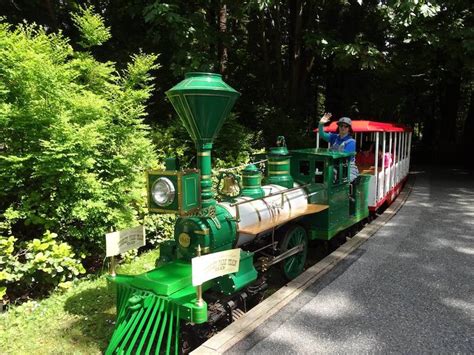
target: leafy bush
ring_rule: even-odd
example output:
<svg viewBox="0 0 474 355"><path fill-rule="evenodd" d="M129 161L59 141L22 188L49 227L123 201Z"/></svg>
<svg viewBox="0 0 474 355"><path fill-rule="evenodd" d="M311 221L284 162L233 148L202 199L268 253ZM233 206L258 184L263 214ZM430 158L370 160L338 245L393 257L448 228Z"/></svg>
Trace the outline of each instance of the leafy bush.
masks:
<svg viewBox="0 0 474 355"><path fill-rule="evenodd" d="M160 164L160 168L164 169L164 163L166 158L172 156L177 157L182 167L189 167L194 164L196 164L195 160L196 152L195 145L180 120L176 117L169 126L161 125L155 125L152 130L151 135L154 144L157 148L157 159Z"/></svg>
<svg viewBox="0 0 474 355"><path fill-rule="evenodd" d="M147 101L152 89L150 70L158 68L156 55L135 54L124 72L117 72L114 63L97 61L88 52L75 52L62 34L49 34L40 26L23 24L13 30L8 24L0 23L0 187L0 233L2 249L0 255L3 265L12 271L2 275L1 283L17 281L24 285L28 282L26 276L47 284L56 284L81 271L76 254L103 256L104 234L112 229L121 229L138 224L144 215L145 190L143 172L154 164L155 155L147 127L142 122Z"/></svg>
<svg viewBox="0 0 474 355"><path fill-rule="evenodd" d="M72 14L72 19L76 26L80 29L82 36L82 40L80 43L84 48L88 48L93 46L100 45L107 41L111 36L109 28L105 27L103 18L98 14L94 13L94 6L89 6L91 7L81 8L78 13Z"/></svg>
<svg viewBox="0 0 474 355"><path fill-rule="evenodd" d="M44 291L59 284L61 287L68 287L71 281L81 274L85 273L85 270L81 263L81 261L72 250L71 246L64 242L58 242L56 233L50 233L48 230L41 239L34 239L30 241L21 243L17 243L18 239L13 236L5 237L0 237L0 283L5 286L0 287L0 296L2 298L8 287L11 294L24 292L30 294L40 294ZM22 296L20 293L15 296Z"/></svg>
<svg viewBox="0 0 474 355"><path fill-rule="evenodd" d="M258 140L255 134L251 132L241 124L240 124L236 115L232 113L225 122L215 141L213 154L217 159L225 161L233 165L238 165L247 162L253 151L253 147L256 140Z"/></svg>
<svg viewBox="0 0 474 355"><path fill-rule="evenodd" d="M236 115L232 113L227 119L215 140L212 153L213 160L213 164L219 167L237 165L244 163L248 160L253 151L253 146L255 139L255 135L238 122ZM158 161L162 163L161 167L164 168L164 161L166 157L173 156L178 158L182 166L189 167L196 165L195 157L196 153L195 145L179 118L176 116L169 126L155 126L152 133L152 138L158 153Z"/></svg>
<svg viewBox="0 0 474 355"><path fill-rule="evenodd" d="M146 216L144 222L146 233L146 240L148 245L156 247L162 242L169 239L173 238L174 234L174 227L176 220L176 216L169 214L162 215L158 214L151 214Z"/></svg>

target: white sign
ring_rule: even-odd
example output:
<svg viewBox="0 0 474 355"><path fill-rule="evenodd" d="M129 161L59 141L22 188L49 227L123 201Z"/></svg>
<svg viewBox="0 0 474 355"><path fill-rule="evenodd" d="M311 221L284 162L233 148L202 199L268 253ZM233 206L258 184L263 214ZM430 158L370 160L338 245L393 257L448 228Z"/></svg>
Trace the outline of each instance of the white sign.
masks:
<svg viewBox="0 0 474 355"><path fill-rule="evenodd" d="M193 286L197 286L207 281L227 274L236 272L239 270L240 252L241 248L239 248L226 251L214 253L198 257L192 258L192 280Z"/></svg>
<svg viewBox="0 0 474 355"><path fill-rule="evenodd" d="M118 231L106 234L106 256L108 257L118 255L132 249L135 249L145 245L145 235L144 226L140 226L129 229L120 231Z"/></svg>

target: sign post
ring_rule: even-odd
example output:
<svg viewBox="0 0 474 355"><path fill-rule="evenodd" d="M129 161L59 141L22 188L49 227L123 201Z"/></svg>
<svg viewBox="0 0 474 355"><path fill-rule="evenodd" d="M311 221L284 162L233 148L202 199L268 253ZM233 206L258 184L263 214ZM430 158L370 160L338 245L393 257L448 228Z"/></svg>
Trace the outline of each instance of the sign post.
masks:
<svg viewBox="0 0 474 355"><path fill-rule="evenodd" d="M197 300L196 304L199 308L200 307L203 305L202 290L202 284L201 284L196 287L197 294ZM201 257L201 249L200 244L198 244L197 251L197 257Z"/></svg>
<svg viewBox="0 0 474 355"><path fill-rule="evenodd" d="M116 275L116 261L115 256L111 256L110 265L109 270L110 276L115 277Z"/></svg>
<svg viewBox="0 0 474 355"><path fill-rule="evenodd" d="M203 304L202 293L202 284L207 281L224 275L237 272L239 270L240 254L241 249L239 248L205 255L201 257L201 248L198 244L197 251L197 257L192 259L192 284L196 287L197 297L197 305L199 306Z"/></svg>

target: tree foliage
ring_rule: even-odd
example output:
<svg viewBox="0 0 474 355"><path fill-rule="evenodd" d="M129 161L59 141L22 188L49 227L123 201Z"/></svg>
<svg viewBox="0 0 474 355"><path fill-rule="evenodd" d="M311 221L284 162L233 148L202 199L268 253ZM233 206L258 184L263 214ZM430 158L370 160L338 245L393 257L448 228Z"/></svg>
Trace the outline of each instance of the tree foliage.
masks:
<svg viewBox="0 0 474 355"><path fill-rule="evenodd" d="M94 12L94 8L91 6L86 8L82 8L76 13L72 13L72 19L75 25L79 28L81 34L82 39L79 43L82 47L87 48L94 46L101 45L111 38L110 29L105 26L103 19L101 16Z"/></svg>
<svg viewBox="0 0 474 355"><path fill-rule="evenodd" d="M20 21L22 14L74 34L64 12L91 3L112 26L113 38L95 50L102 57L124 63L129 54L141 48L161 54L160 61L163 65L149 110L151 121L167 128L173 120L172 108L163 102L164 92L182 78L184 72L209 70L223 73L226 80L243 94L237 103L238 121L261 137L258 144L269 145L279 133L272 124L274 117L285 119L296 141L301 136L308 143L313 141L312 131L322 111L330 111L336 116L340 115L408 123L415 126L416 137L427 147L438 146L443 152L453 140L459 145L467 144L469 128L473 128L472 101L473 6L469 0L344 0L328 1L316 0L276 1L248 0L244 1L226 0L201 1L165 0L126 1L82 0L53 4L43 0L34 0L39 11L33 16L30 2L18 1L6 11L9 18Z"/></svg>

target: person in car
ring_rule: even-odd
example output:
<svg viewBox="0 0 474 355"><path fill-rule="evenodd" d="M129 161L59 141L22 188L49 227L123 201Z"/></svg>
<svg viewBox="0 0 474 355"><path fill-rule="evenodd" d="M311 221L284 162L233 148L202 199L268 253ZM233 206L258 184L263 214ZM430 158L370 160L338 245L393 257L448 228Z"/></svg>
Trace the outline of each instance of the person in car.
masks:
<svg viewBox="0 0 474 355"><path fill-rule="evenodd" d="M379 165L380 167L383 161L383 164L384 168L388 168L392 166L393 165L393 161L392 154L389 152L387 152L383 153L383 151L381 147L379 147L378 151L378 155Z"/></svg>
<svg viewBox="0 0 474 355"><path fill-rule="evenodd" d="M374 143L371 141L365 141L362 145L361 151L358 152L356 156L356 162L358 166L370 167L375 165L375 160Z"/></svg>

